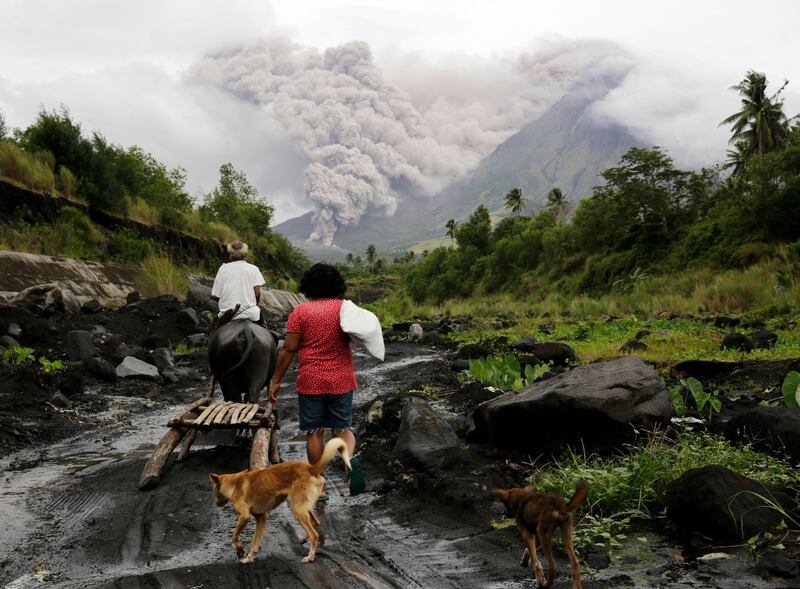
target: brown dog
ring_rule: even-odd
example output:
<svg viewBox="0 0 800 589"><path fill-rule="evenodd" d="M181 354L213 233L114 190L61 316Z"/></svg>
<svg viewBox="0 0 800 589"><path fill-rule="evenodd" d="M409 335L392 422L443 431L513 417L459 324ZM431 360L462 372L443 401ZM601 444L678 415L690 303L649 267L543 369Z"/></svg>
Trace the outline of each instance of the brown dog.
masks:
<svg viewBox="0 0 800 589"><path fill-rule="evenodd" d="M253 471L244 471L233 474L209 474L212 481L217 505L222 506L229 501L239 517L233 535L233 542L236 553L242 563L251 563L256 555L269 512L289 497L292 513L308 535L300 543L310 540L310 550L302 562L314 562L319 535L315 527L320 524L313 512L317 498L323 489L324 481L321 472L340 450L348 470L350 466L346 443L338 438L333 438L326 445L320 459L314 464L301 461L285 462ZM247 524L252 514L256 520L256 527L248 555L243 559L244 551L239 535Z"/></svg>
<svg viewBox="0 0 800 589"><path fill-rule="evenodd" d="M574 551L572 539L572 514L577 510L588 494L588 485L584 480L577 483L575 493L568 503L560 495L536 491L534 487L528 486L523 488L499 489L492 490L489 494L491 498L502 502L505 506L507 515L515 519L517 528L521 535L525 544L521 566L527 566L532 556L536 578L540 587L551 587L555 574L555 563L552 552L552 540L556 529L560 527L565 549L571 564L573 581L573 589L581 589L580 567ZM548 574L545 582L543 570L537 554L536 540L541 544L548 561Z"/></svg>

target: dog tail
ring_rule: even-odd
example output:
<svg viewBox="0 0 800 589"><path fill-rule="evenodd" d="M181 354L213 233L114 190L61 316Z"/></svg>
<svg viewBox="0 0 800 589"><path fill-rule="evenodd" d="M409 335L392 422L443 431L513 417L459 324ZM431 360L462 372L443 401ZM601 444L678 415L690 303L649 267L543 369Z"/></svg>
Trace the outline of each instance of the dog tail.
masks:
<svg viewBox="0 0 800 589"><path fill-rule="evenodd" d="M588 495L588 483L584 480L580 480L576 486L576 490L566 507L567 513L572 513L576 511Z"/></svg>
<svg viewBox="0 0 800 589"><path fill-rule="evenodd" d="M323 453L319 460L310 466L312 474L319 476L328 464L340 450L347 469L351 469L349 455L346 442L340 438L333 438L325 445Z"/></svg>

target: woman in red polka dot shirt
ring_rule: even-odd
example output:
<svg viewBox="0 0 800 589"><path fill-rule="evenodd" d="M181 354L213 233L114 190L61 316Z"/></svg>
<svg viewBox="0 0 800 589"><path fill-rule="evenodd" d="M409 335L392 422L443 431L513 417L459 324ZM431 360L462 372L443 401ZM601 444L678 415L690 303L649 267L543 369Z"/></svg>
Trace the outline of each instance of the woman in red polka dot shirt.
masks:
<svg viewBox="0 0 800 589"><path fill-rule="evenodd" d="M347 444L350 456L355 453L355 439L352 429L352 408L353 394L357 386L349 337L340 327L340 311L346 287L344 279L336 268L328 264L317 263L302 276L299 289L308 299L293 311L287 320L287 335L278 358L276 371L269 388L269 400L276 404L281 381L297 353L299 357L296 385L299 407L299 428L306 434L308 462L314 463L321 457L324 446L324 429L330 429L335 437L342 438ZM352 495L363 492L365 485L358 458L351 458L350 489Z"/></svg>

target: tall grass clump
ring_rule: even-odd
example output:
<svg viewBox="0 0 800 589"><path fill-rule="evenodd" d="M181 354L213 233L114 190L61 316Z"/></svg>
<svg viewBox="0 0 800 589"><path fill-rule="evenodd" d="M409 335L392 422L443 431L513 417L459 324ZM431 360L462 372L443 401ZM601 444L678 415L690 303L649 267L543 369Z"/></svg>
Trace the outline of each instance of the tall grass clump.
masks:
<svg viewBox="0 0 800 589"><path fill-rule="evenodd" d="M26 152L13 143L5 141L0 143L0 176L7 178L25 187L39 192L52 193L55 188L55 180L52 168L46 158Z"/></svg>
<svg viewBox="0 0 800 589"><path fill-rule="evenodd" d="M158 210L146 201L137 197L130 200L127 210L127 217L140 223L153 226L159 222L160 215Z"/></svg>
<svg viewBox="0 0 800 589"><path fill-rule="evenodd" d="M63 196L73 200L77 199L76 193L78 184L77 180L73 173L69 169L64 166L59 166L58 173L58 182L57 184L58 190Z"/></svg>
<svg viewBox="0 0 800 589"><path fill-rule="evenodd" d="M162 253L155 253L148 256L141 265L141 271L137 286L143 295L148 297L164 295L184 296L188 288L188 281L185 273L173 263L170 257Z"/></svg>

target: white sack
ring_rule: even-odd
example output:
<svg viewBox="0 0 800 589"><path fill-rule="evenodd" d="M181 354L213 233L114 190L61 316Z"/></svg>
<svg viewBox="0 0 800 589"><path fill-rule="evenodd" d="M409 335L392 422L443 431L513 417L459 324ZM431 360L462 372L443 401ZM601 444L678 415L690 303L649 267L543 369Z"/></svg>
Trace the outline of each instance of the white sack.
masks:
<svg viewBox="0 0 800 589"><path fill-rule="evenodd" d="M342 330L350 336L351 340L361 346L372 356L382 361L384 360L385 350L381 325L376 315L369 311L359 307L349 300L344 300L340 312L340 323Z"/></svg>

